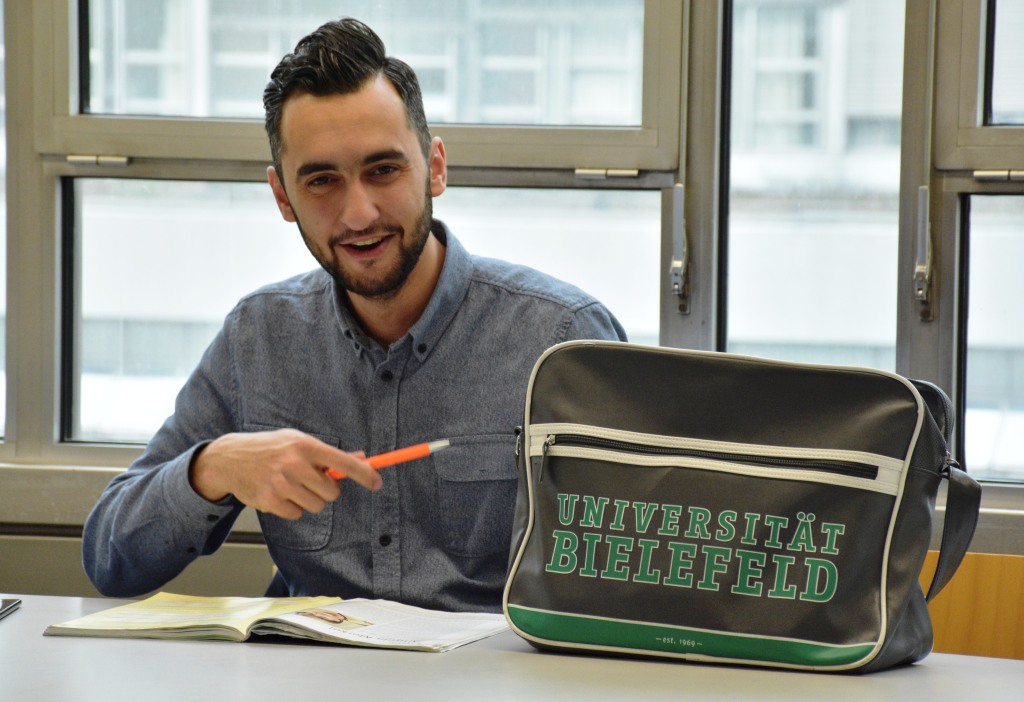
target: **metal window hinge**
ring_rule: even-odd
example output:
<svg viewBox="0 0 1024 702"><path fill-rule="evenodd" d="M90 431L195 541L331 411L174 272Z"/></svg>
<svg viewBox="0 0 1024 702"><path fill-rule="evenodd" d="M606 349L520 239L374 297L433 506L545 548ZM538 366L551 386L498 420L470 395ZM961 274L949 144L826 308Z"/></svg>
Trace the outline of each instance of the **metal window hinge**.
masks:
<svg viewBox="0 0 1024 702"><path fill-rule="evenodd" d="M637 178L639 175L639 169L619 169L611 168L607 169L597 168L575 168L575 174L577 178L586 179L628 178Z"/></svg>
<svg viewBox="0 0 1024 702"><path fill-rule="evenodd" d="M985 182L1024 181L1024 170L975 170L972 175L975 180Z"/></svg>
<svg viewBox="0 0 1024 702"><path fill-rule="evenodd" d="M89 166L116 167L125 167L129 165L131 157L127 156L107 155L85 154L70 154L66 156L66 162L72 165Z"/></svg>

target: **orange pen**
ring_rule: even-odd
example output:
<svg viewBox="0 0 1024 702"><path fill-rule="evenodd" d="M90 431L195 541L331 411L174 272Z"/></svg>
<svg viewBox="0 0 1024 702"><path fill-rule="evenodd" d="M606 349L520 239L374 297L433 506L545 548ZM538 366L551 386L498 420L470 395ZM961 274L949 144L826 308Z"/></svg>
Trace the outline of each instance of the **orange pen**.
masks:
<svg viewBox="0 0 1024 702"><path fill-rule="evenodd" d="M378 470L382 468L422 458L447 448L450 444L449 440L445 439L431 442L426 442L398 449L373 456L366 459L373 468ZM338 480L348 477L333 468L327 468L325 472L333 479Z"/></svg>

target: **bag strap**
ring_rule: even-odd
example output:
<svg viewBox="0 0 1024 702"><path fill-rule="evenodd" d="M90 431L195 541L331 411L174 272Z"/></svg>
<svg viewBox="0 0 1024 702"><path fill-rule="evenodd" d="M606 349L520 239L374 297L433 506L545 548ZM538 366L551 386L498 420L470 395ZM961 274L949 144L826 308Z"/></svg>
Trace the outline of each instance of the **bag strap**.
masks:
<svg viewBox="0 0 1024 702"><path fill-rule="evenodd" d="M942 477L948 480L948 486L944 522L936 568L926 598L930 602L953 577L968 549L974 533L978 519L981 499L981 486L951 458L947 456L947 464L943 470ZM937 384L912 378L911 383L916 387L948 447L952 440L954 417L953 405L944 391Z"/></svg>
<svg viewBox="0 0 1024 702"><path fill-rule="evenodd" d="M949 479L943 528L936 568L926 598L930 602L952 578L967 551L977 525L981 499L981 485L954 463L947 466L944 477Z"/></svg>

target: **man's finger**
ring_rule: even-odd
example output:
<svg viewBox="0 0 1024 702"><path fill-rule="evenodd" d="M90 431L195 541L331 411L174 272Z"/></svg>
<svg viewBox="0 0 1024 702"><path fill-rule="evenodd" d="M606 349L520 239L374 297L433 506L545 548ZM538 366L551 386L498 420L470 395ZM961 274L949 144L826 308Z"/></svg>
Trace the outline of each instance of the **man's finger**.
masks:
<svg viewBox="0 0 1024 702"><path fill-rule="evenodd" d="M362 453L347 453L324 444L324 448L328 450L313 458L317 463L322 466L325 473L334 480L349 478L369 489L376 490L382 486L382 480L377 471L370 466Z"/></svg>

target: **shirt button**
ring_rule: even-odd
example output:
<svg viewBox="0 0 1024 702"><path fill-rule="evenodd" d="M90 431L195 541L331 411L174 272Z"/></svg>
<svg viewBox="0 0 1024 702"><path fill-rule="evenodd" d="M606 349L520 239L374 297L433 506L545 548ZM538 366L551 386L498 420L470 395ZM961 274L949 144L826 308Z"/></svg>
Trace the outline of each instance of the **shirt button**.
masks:
<svg viewBox="0 0 1024 702"><path fill-rule="evenodd" d="M390 382L394 377L392 372L388 370L384 370L380 376L382 380L386 382Z"/></svg>
<svg viewBox="0 0 1024 702"><path fill-rule="evenodd" d="M219 517L217 515L209 514L211 515L207 515L207 521L211 523L219 521Z"/></svg>
<svg viewBox="0 0 1024 702"><path fill-rule="evenodd" d="M417 350L421 354L426 352L427 350L427 345L424 343L422 343L418 345Z"/></svg>
<svg viewBox="0 0 1024 702"><path fill-rule="evenodd" d="M379 536L379 542L381 546L385 547L389 546L392 540L391 536L387 534Z"/></svg>

